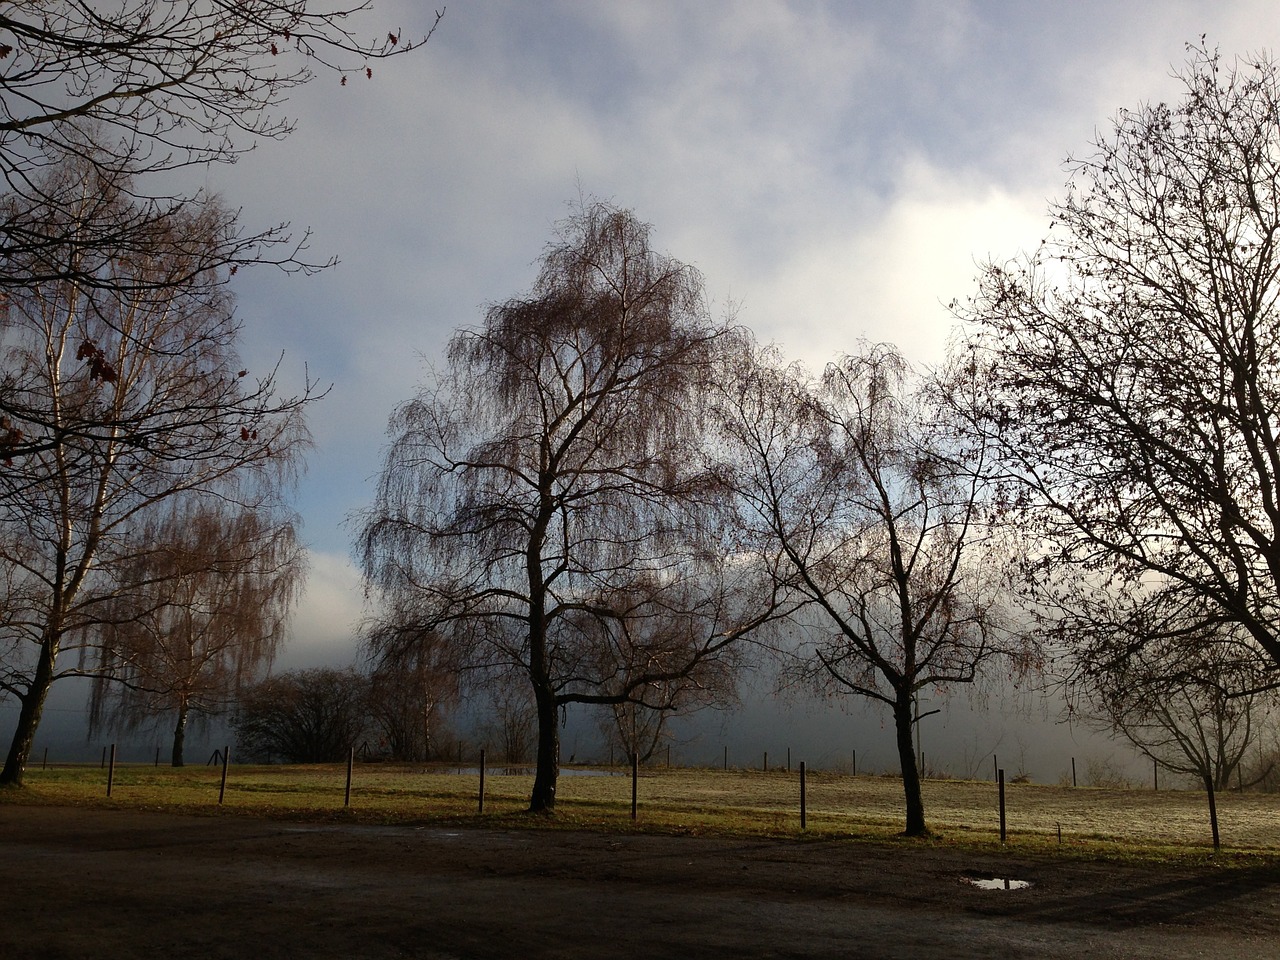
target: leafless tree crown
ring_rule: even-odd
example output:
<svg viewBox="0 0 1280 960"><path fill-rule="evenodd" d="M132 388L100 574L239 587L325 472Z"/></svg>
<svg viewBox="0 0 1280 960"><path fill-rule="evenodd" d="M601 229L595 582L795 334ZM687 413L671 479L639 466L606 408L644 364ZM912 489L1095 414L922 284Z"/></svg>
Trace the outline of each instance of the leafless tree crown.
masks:
<svg viewBox="0 0 1280 960"><path fill-rule="evenodd" d="M709 320L697 271L651 250L648 227L626 211L597 202L573 217L546 252L532 296L496 305L481 328L459 332L449 346L447 373L396 412L375 505L367 516L361 543L368 580L397 626L389 634L384 623L373 635L414 642L444 633L472 668L514 672L531 682L539 715L539 775L533 806L554 803L557 711L566 703L611 703L653 694L656 682L685 678L709 688L737 638L766 612L744 616L746 571L725 567L717 475L707 467L705 398L724 357L742 341L738 330ZM768 591L751 598L766 610Z"/></svg>
<svg viewBox="0 0 1280 960"><path fill-rule="evenodd" d="M250 511L270 505L291 479L309 442L302 410L320 394L310 385L293 397L278 394L274 370L251 371L237 354L238 329L223 274L215 270L191 270L190 257L200 258L200 245L218 245L225 215L215 207L190 208L151 235L151 245L123 259L106 258L94 266L96 274L145 275L158 281L85 287L67 278L31 283L11 294L0 331L4 378L0 386L0 444L0 561L7 584L3 629L15 655L5 657L0 681L23 705L3 779L17 779L48 688L62 668L57 661L67 642L88 638L120 590L117 581L149 547L144 535L148 518L174 500L231 504ZM107 199L127 213L132 201L117 193Z"/></svg>
<svg viewBox="0 0 1280 960"><path fill-rule="evenodd" d="M883 702L893 711L906 794L908 834L924 832L924 815L912 737L918 691L974 682L982 669L1003 658L1017 671L1035 659L1034 646L1012 626L1008 613L1008 567L1016 553L991 492L982 481L983 444L963 445L921 379L893 347L879 344L830 364L817 381L796 366L782 367L770 352L747 365L721 396L732 437L728 450L746 541L769 568L778 587L800 598L801 643L796 675L822 687Z"/></svg>
<svg viewBox="0 0 1280 960"><path fill-rule="evenodd" d="M308 0L135 0L25 0L0 7L0 182L21 209L77 204L79 193L127 192L135 200L125 221L79 209L75 236L62 232L59 223L5 215L0 231L0 290L27 281L7 260L21 254L55 251L72 239L81 250L119 258L146 244L141 237L188 204L208 201L202 193L173 188L181 179L154 176L192 166L233 161L261 141L281 139L293 129L293 122L278 113L291 91L312 79L315 69L332 72L343 85L349 76L373 77L372 63L408 52L431 35L440 14L417 36L392 27L366 39L352 25L372 4L324 5ZM303 256L307 237L293 238L284 224L235 236L215 249L228 266L268 261L289 269L313 269ZM86 183L60 184L47 172L76 162L93 173ZM59 274L87 285L106 280L65 261Z"/></svg>
<svg viewBox="0 0 1280 960"><path fill-rule="evenodd" d="M1266 55L1226 63L1203 46L1190 48L1180 101L1122 111L1086 157L1073 160L1070 192L1052 207L1052 228L1041 248L1021 261L986 268L976 297L957 310L970 324L968 356L980 388L973 424L1001 443L1002 480L1018 493L1024 524L1043 539L1040 560L1028 578L1052 635L1091 661L1129 645L1181 643L1189 664L1221 636L1246 636L1271 669L1280 663L1280 438L1274 414L1280 403L1280 288L1276 250L1280 237L1280 67Z"/></svg>

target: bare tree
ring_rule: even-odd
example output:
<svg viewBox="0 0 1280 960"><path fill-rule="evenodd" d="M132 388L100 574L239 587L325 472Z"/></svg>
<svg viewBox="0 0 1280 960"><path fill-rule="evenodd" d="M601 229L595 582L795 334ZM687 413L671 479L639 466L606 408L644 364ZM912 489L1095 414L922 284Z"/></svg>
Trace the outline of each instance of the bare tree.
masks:
<svg viewBox="0 0 1280 960"><path fill-rule="evenodd" d="M749 537L759 557L766 558L779 585L803 597L807 607L797 622L811 643L802 643L800 675L824 688L885 704L892 713L903 782L908 836L927 832L913 732L919 690L974 682L983 666L1005 655L1025 660L1033 653L1008 642L1005 591L1010 554L1002 530L973 471L983 456L982 449L960 447L927 399L926 385L891 346L875 345L829 366L818 383L797 367L783 368L770 355L749 366L725 393L726 416L735 437L728 456L746 466L739 472L738 490Z"/></svg>
<svg viewBox="0 0 1280 960"><path fill-rule="evenodd" d="M242 688L270 666L279 647L305 572L305 557L289 519L275 520L262 504L252 511L232 509L220 503L188 504L180 498L166 505L158 517L144 519L139 528L140 550L112 571L113 594L103 602L92 651L91 729L112 723L131 729L167 717L175 720L172 738L172 766L183 766L185 734L190 716L207 717L226 712Z"/></svg>
<svg viewBox="0 0 1280 960"><path fill-rule="evenodd" d="M99 261L94 272L148 279L89 288L65 280L36 283L9 291L3 337L8 446L0 480L0 561L7 589L0 624L7 646L0 686L22 704L0 783L19 783L47 694L57 676L83 671L58 666L66 645L88 641L120 593L117 576L150 549L144 519L174 497L195 503L209 497L250 510L273 500L290 478L308 441L301 410L318 395L311 385L295 396L278 396L273 369L253 377L236 356L238 329L222 270L193 273L187 255L202 244L217 245L234 217L215 205L188 209L128 258ZM131 202L126 194L112 197L126 217ZM68 208L59 206L50 216L64 216ZM83 253L69 248L68 260Z"/></svg>
<svg viewBox="0 0 1280 960"><path fill-rule="evenodd" d="M417 657L385 659L371 672L368 709L370 716L392 758L401 761L426 761L431 759L443 737L445 719L449 711L459 700L458 677L456 673L435 663L428 657Z"/></svg>
<svg viewBox="0 0 1280 960"><path fill-rule="evenodd" d="M1187 775L1211 790L1227 788L1232 782L1243 783L1239 770L1250 747L1254 747L1272 721L1276 695L1264 689L1266 677L1248 633L1237 625L1221 626L1205 615L1203 605L1195 597L1142 594L1143 604L1136 608L1125 598L1113 598L1112 616L1100 615L1106 597L1095 595L1089 622L1078 624L1081 632L1071 653L1073 666L1068 685L1072 715L1089 723L1120 734L1138 750L1170 771ZM1266 777L1266 769L1251 774L1251 781Z"/></svg>
<svg viewBox="0 0 1280 960"><path fill-rule="evenodd" d="M708 320L698 273L651 250L648 228L628 212L596 202L571 219L545 255L532 297L494 306L480 329L461 331L449 345L449 372L396 412L375 505L365 518L360 548L370 586L398 620L444 635L467 668L526 677L538 715L537 771L529 808L547 812L554 807L559 761L558 715L569 703L601 704L638 699L668 679L716 671L743 635L771 614L769 591L748 589L749 569L729 566L717 522L717 479L704 469L703 396L716 374L718 358L738 340L734 329ZM682 629L638 633L635 619L659 614Z"/></svg>
<svg viewBox="0 0 1280 960"><path fill-rule="evenodd" d="M244 758L264 762L280 761L288 763L329 763L343 761L368 731L368 678L353 669L316 668L282 673L253 685L242 692L234 719L237 753Z"/></svg>
<svg viewBox="0 0 1280 960"><path fill-rule="evenodd" d="M662 745L669 742L670 731L668 721L680 711L678 699L659 695L649 695L650 700L673 703L672 707L666 710L648 708L639 703L629 702L608 705L603 710L600 726L603 735L611 750L616 746L624 757L634 757L642 764L650 760Z"/></svg>
<svg viewBox="0 0 1280 960"><path fill-rule="evenodd" d="M987 267L975 298L957 310L972 325L966 361L984 389L974 425L1002 444L1002 476L1024 502L1022 521L1045 545L1030 580L1050 638L1068 647L1096 613L1106 623L1123 622L1130 616L1090 607L1090 597L1123 597L1134 615L1173 596L1203 612L1189 632L1180 618L1154 624L1140 643L1176 642L1182 653L1171 662L1199 663L1201 646L1237 626L1250 637L1260 661L1274 671L1280 661L1280 441L1275 414L1280 405L1280 245L1280 67L1266 55L1223 64L1216 53L1192 47L1179 102L1122 111L1088 156L1071 162L1072 180L1066 199L1051 206L1052 230L1044 244L1022 262Z"/></svg>
<svg viewBox="0 0 1280 960"><path fill-rule="evenodd" d="M176 179L149 176L196 165L232 161L261 142L286 137L293 122L277 113L293 90L312 79L317 69L334 74L335 88L352 77L371 78L373 62L406 53L429 37L441 15L426 15L429 24L416 36L392 27L363 40L351 24L371 3L323 4L308 0L113 0L26 0L0 7L0 173L7 193L27 212L79 203L78 192L51 188L47 168L77 160L93 169L93 178L119 191L128 180L136 200L123 219L106 207L78 215L78 232L66 234L59 221L9 215L0 224L0 287L28 284L32 256L73 247L111 258L128 258L147 235L191 201L203 203L207 197L175 188ZM307 266L297 259L304 242L290 241L284 225L258 233L240 234L215 249L223 266L267 260L291 267ZM80 268L82 259L36 258L55 271L34 280L71 279L88 286L123 280L142 283L141 277L114 278Z"/></svg>
<svg viewBox="0 0 1280 960"><path fill-rule="evenodd" d="M534 758L537 740L537 713L527 684L520 676L512 676L505 682L491 683L482 701L479 733L485 743L496 745L502 760L509 764L527 764Z"/></svg>
<svg viewBox="0 0 1280 960"><path fill-rule="evenodd" d="M629 695L602 705L602 729L607 741L618 746L624 756L646 762L669 737L669 720L707 706L725 706L736 700L739 658L726 656L696 673L652 679L638 687L632 685L632 676L653 675L652 652L687 645L691 639L683 635L693 626L685 615L668 616L665 610L650 604L648 591L640 591L634 599L635 606L617 603L618 617L608 625L625 638L624 642L599 645L615 659L615 676L605 689L617 692L632 689ZM738 558L738 562L750 562L745 558Z"/></svg>

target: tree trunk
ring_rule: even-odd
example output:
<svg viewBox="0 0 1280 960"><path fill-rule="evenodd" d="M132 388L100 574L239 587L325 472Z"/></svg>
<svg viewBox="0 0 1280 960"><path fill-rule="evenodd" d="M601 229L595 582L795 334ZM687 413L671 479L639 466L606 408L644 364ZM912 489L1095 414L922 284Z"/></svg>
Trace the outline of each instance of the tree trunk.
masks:
<svg viewBox="0 0 1280 960"><path fill-rule="evenodd" d="M188 716L188 705L184 702L179 705L178 717L173 736L171 767L184 767L184 755L185 733Z"/></svg>
<svg viewBox="0 0 1280 960"><path fill-rule="evenodd" d="M905 836L920 836L927 833L925 822L921 784L913 738L913 715L914 697L909 693L899 695L894 707L895 730L902 775L905 802L906 822L904 832Z"/></svg>
<svg viewBox="0 0 1280 960"><path fill-rule="evenodd" d="M1207 795L1210 818L1213 847L1215 852L1220 851L1220 838L1219 825L1216 806L1214 783L1212 777L1206 776L1204 780Z"/></svg>
<svg viewBox="0 0 1280 960"><path fill-rule="evenodd" d="M530 802L529 811L534 813L551 812L555 805L559 763L559 740L557 700L553 693L541 685L535 685L535 700L537 716L537 752L535 780Z"/></svg>
<svg viewBox="0 0 1280 960"><path fill-rule="evenodd" d="M537 726L537 750L535 780L530 800L529 813L548 813L554 811L559 760L557 698L550 682L546 612L547 588L542 567L542 553L550 523L556 507L552 489L552 474L544 467L539 476L539 508L526 551L526 573L529 590L528 628L529 658L528 669L534 692Z"/></svg>
<svg viewBox="0 0 1280 960"><path fill-rule="evenodd" d="M55 644L47 642L41 645L35 673L27 691L21 698L21 708L10 748L3 768L0 772L0 786L21 786L26 763L29 758L46 699L52 684L53 671L57 648Z"/></svg>

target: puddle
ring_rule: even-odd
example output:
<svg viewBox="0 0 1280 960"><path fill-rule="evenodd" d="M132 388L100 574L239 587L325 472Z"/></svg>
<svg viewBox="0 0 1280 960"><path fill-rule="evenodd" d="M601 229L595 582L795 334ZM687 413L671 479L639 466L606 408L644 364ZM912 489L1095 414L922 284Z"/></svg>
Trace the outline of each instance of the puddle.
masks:
<svg viewBox="0 0 1280 960"><path fill-rule="evenodd" d="M396 824L387 825L367 824L298 824L279 827L281 833L332 833L351 834L356 833L368 835L393 836L406 835L413 829L420 829Z"/></svg>
<svg viewBox="0 0 1280 960"><path fill-rule="evenodd" d="M1028 881L1005 878L994 878L962 877L963 881L983 890L1017 890L1029 888L1032 884Z"/></svg>
<svg viewBox="0 0 1280 960"><path fill-rule="evenodd" d="M596 769L560 768L559 777L608 777L625 775L614 770ZM485 768L486 777L499 776L534 776L535 770L531 767L496 766ZM425 772L441 774L477 776L480 772L480 767L450 767L423 771Z"/></svg>

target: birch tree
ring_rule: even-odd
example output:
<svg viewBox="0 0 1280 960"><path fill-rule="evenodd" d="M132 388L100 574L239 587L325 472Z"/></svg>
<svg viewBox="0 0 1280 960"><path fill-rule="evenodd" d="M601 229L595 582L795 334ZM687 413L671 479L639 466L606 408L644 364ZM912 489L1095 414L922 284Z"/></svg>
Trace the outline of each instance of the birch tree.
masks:
<svg viewBox="0 0 1280 960"><path fill-rule="evenodd" d="M255 374L237 354L238 327L224 269L193 272L189 257L224 238L235 217L214 203L187 211L148 235L148 245L125 258L96 256L74 245L36 252L34 277L49 256L77 262L73 274L89 272L115 279L88 289L73 280L38 282L9 291L3 328L4 464L0 471L0 561L6 589L0 624L5 644L0 687L20 701L19 714L0 783L19 784L50 686L58 677L83 672L79 656L64 666L66 648L88 642L118 596L119 576L147 549L144 519L174 497L193 503L209 498L251 509L272 499L289 482L308 442L302 409L319 395L312 384L293 397L278 393L273 365ZM61 203L47 211L50 218L66 217L75 211ZM131 199L125 192L112 197L126 218Z"/></svg>
<svg viewBox="0 0 1280 960"><path fill-rule="evenodd" d="M269 668L283 640L305 573L305 558L292 521L259 503L250 511L211 502L192 505L177 497L157 518L146 518L139 526L140 549L111 571L112 595L104 603L88 662L94 679L90 703L91 729L109 725L132 729L165 719L173 723L171 765L182 767L188 721L226 714L241 690Z"/></svg>
<svg viewBox="0 0 1280 960"><path fill-rule="evenodd" d="M749 567L733 567L717 516L722 500L716 476L705 468L704 399L723 355L739 342L734 328L709 319L697 271L651 249L649 228L627 211L596 202L569 220L544 255L532 295L493 306L480 328L460 331L449 344L447 370L396 412L374 507L366 514L360 548L372 593L404 626L401 637L444 635L466 670L524 677L537 714L537 768L529 809L549 812L555 805L561 712L571 704L599 705L642 700L671 679L710 677L731 661L740 638L772 615L771 592L752 582ZM664 630L636 629L661 616Z"/></svg>

